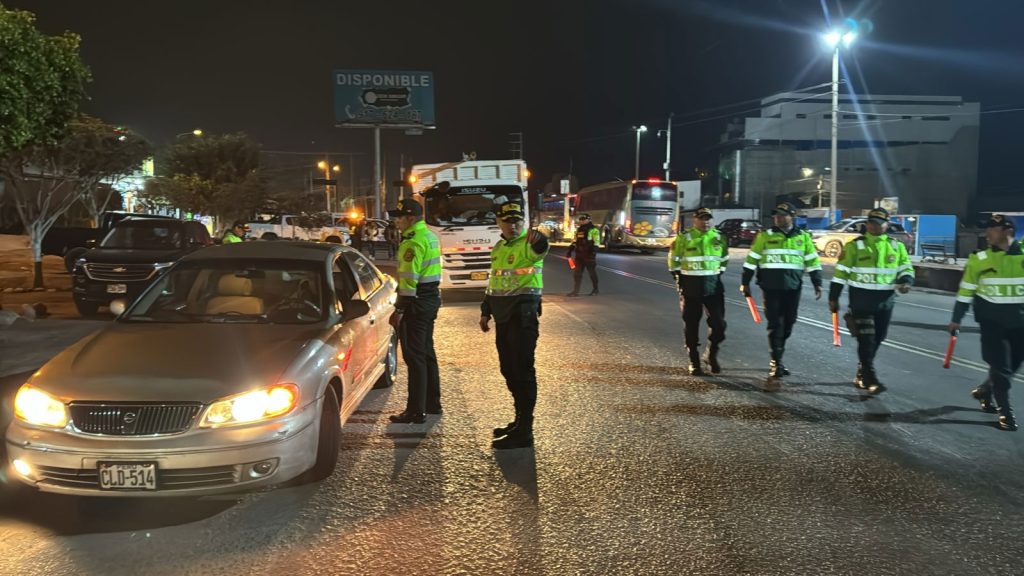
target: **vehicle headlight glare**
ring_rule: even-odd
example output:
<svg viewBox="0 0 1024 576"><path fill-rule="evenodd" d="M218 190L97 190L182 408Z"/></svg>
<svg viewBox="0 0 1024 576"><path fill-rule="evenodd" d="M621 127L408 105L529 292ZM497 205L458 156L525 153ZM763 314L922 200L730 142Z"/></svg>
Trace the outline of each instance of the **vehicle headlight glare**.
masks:
<svg viewBox="0 0 1024 576"><path fill-rule="evenodd" d="M14 405L16 418L33 425L61 428L68 423L68 415L66 407L63 403L45 392L25 383L17 392Z"/></svg>
<svg viewBox="0 0 1024 576"><path fill-rule="evenodd" d="M298 388L293 384L280 384L271 387L260 389L245 393L213 403L208 410L203 420L202 427L212 427L226 425L249 423L284 415L296 407L298 399Z"/></svg>

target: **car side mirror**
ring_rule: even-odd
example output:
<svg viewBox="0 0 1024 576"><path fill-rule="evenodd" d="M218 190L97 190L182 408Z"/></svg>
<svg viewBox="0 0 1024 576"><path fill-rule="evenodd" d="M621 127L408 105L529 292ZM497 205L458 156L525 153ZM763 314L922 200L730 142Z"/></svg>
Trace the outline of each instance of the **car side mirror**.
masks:
<svg viewBox="0 0 1024 576"><path fill-rule="evenodd" d="M353 299L343 303L342 321L345 322L360 318L369 314L370 310L369 304L366 301Z"/></svg>

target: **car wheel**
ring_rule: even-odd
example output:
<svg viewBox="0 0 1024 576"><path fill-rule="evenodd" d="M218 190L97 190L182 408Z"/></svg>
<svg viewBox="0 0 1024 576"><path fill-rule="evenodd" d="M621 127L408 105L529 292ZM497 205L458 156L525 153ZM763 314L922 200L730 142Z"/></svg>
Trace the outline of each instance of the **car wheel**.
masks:
<svg viewBox="0 0 1024 576"><path fill-rule="evenodd" d="M324 402L319 421L319 431L315 464L307 474L308 481L319 481L327 478L334 472L339 456L341 436L340 405L333 388L328 386L324 395Z"/></svg>
<svg viewBox="0 0 1024 576"><path fill-rule="evenodd" d="M396 332L392 328L388 350L385 357L385 370L373 386L374 389L382 389L391 387L394 383L397 372L397 363L398 337Z"/></svg>
<svg viewBox="0 0 1024 576"><path fill-rule="evenodd" d="M278 236L274 233L265 233L259 238L262 240L277 240Z"/></svg>
<svg viewBox="0 0 1024 576"><path fill-rule="evenodd" d="M64 256L64 262L66 270L70 273L74 271L75 264L82 255L88 251L88 249L83 247L76 247L67 251Z"/></svg>
<svg viewBox="0 0 1024 576"><path fill-rule="evenodd" d="M837 258L841 255L842 251L842 244L838 241L834 240L829 242L825 245L824 252L824 256L831 258Z"/></svg>
<svg viewBox="0 0 1024 576"><path fill-rule="evenodd" d="M74 298L75 307L81 316L86 318L93 317L97 315L100 304L98 303L80 299L78 297Z"/></svg>

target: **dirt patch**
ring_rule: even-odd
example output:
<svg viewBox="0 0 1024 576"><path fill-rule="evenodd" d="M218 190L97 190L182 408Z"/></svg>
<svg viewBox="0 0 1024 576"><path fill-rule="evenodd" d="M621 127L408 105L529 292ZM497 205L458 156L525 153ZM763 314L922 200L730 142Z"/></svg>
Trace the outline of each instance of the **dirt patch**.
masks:
<svg viewBox="0 0 1024 576"><path fill-rule="evenodd" d="M33 262L27 236L0 235L0 306L7 310L18 312L24 304L32 304L40 302L46 305L51 317L64 318L77 318L78 314L74 306L70 290L72 281L71 275L65 271L63 258L52 256L43 256L44 283L47 289L40 291L31 291L33 276Z"/></svg>

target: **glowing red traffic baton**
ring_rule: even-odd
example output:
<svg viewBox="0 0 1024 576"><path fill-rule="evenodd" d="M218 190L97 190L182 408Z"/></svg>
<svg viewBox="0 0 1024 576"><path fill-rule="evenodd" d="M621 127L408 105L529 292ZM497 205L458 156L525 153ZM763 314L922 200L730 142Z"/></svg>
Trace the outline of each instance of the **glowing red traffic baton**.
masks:
<svg viewBox="0 0 1024 576"><path fill-rule="evenodd" d="M945 356L943 364L943 369L949 369L952 357L955 347L959 331L960 330L955 330L950 333L950 337Z"/></svg>
<svg viewBox="0 0 1024 576"><path fill-rule="evenodd" d="M754 301L752 296L746 296L746 300L752 317L755 323L760 324L761 322L761 318L756 305Z"/></svg>
<svg viewBox="0 0 1024 576"><path fill-rule="evenodd" d="M571 270L575 270L576 268L576 264L573 257L569 257L567 258L568 262L568 265Z"/></svg>
<svg viewBox="0 0 1024 576"><path fill-rule="evenodd" d="M840 347L841 345L839 326L838 313L833 311L832 316L833 340L834 347Z"/></svg>

